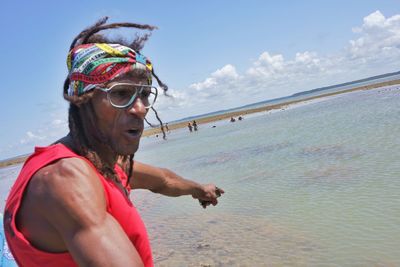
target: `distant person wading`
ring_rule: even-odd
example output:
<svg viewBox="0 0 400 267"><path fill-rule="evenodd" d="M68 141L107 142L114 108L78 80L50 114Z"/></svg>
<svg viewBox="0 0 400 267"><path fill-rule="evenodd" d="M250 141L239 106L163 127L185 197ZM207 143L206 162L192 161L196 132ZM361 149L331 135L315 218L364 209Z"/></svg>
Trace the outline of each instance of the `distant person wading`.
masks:
<svg viewBox="0 0 400 267"><path fill-rule="evenodd" d="M192 125L193 123L193 128L195 132L196 130L197 132L198 128L197 124L195 120L194 119Z"/></svg>

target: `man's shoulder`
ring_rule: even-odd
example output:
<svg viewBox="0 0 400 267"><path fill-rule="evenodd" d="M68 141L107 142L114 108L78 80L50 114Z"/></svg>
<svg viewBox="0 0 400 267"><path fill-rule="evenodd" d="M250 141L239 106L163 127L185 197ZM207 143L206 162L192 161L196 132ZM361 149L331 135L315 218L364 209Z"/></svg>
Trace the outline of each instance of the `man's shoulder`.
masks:
<svg viewBox="0 0 400 267"><path fill-rule="evenodd" d="M99 187L100 182L98 178L97 173L92 166L90 166L88 162L80 158L73 158L63 158L41 168L31 178L28 188L28 192L38 197L38 200L42 200L46 201L52 198L57 198L70 197L69 195L82 190L96 191Z"/></svg>
<svg viewBox="0 0 400 267"><path fill-rule="evenodd" d="M22 219L31 216L44 223L48 223L53 226L59 231L68 231L75 227L88 226L90 223L102 221L106 212L106 200L103 187L97 173L93 167L83 159L79 158L64 158L43 167L32 177L25 191L23 203L20 215Z"/></svg>

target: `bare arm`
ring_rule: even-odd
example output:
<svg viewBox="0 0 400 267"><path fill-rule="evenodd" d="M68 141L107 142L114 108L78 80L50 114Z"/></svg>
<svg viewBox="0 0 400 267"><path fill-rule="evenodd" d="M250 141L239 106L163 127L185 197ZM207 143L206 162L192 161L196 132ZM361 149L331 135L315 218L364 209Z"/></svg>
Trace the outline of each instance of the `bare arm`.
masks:
<svg viewBox="0 0 400 267"><path fill-rule="evenodd" d="M87 163L79 159L63 159L40 170L32 179L31 190L36 196L37 205L40 209L43 217L56 229L69 252L79 266L144 266L139 255L119 224L106 210L106 202L102 185L96 173Z"/></svg>
<svg viewBox="0 0 400 267"><path fill-rule="evenodd" d="M162 194L168 196L173 196L173 197L185 195L191 195L192 197L201 201L205 201L204 203L216 205L218 202L217 198L224 192L223 190L218 188L213 184L205 184L203 185L190 180L188 180L167 169L156 167L135 161L134 163L133 176L130 182L131 189L147 189L153 192Z"/></svg>

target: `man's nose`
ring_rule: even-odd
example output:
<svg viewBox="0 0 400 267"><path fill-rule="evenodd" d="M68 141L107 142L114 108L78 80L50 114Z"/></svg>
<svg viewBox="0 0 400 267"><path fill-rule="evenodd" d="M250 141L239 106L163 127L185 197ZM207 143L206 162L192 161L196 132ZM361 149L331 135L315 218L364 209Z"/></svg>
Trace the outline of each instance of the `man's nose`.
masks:
<svg viewBox="0 0 400 267"><path fill-rule="evenodd" d="M140 118L144 119L146 115L148 110L145 106L143 102L140 98L141 97L137 97L133 102L127 109L127 111L131 114L133 114L140 117Z"/></svg>

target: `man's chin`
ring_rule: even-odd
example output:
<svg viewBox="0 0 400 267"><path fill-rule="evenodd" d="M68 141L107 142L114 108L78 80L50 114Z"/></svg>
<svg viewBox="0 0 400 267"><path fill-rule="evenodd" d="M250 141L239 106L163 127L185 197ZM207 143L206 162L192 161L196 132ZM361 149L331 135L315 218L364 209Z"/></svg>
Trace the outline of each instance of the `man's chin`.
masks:
<svg viewBox="0 0 400 267"><path fill-rule="evenodd" d="M139 147L139 143L135 144L130 144L123 147L118 147L120 148L116 150L116 152L118 155L125 156L131 155L136 153Z"/></svg>

